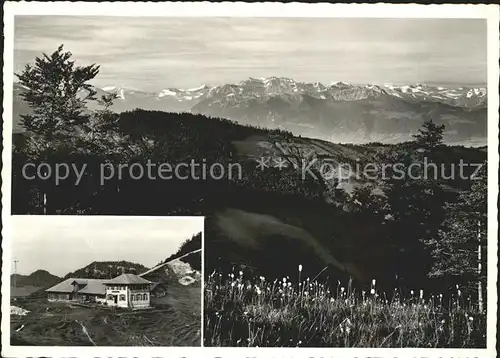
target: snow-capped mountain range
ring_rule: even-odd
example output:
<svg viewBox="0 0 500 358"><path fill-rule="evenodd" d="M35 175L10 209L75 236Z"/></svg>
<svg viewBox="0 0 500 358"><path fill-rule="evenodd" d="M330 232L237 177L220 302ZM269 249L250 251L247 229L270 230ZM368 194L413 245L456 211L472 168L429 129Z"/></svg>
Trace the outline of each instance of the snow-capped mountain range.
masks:
<svg viewBox="0 0 500 358"><path fill-rule="evenodd" d="M444 103L453 106L472 108L486 106L486 87L472 88L467 87L449 88L428 86L424 84L406 85L355 85L344 82L336 82L326 85L319 82L297 82L290 78L278 77L249 78L236 84L227 84L215 86L202 85L198 87L189 89L166 88L156 93L127 88L107 87L101 88L106 92L116 92L120 99L125 100L131 97L145 96L161 99L172 99L178 102L188 102L194 105L206 99L234 101L263 96L277 96L287 94L309 95L318 99L330 99L340 101L345 100L349 101L365 99L374 96L385 95L399 98L410 101L424 101Z"/></svg>
<svg viewBox="0 0 500 358"><path fill-rule="evenodd" d="M314 137L335 142L354 142L359 143L371 141L394 142L410 140L425 119L430 118L446 126L446 140L450 143L481 145L486 143L487 92L485 87L465 87L447 88L422 84L406 85L364 85L334 82L327 85L317 82L299 82L285 77L268 77L264 78L250 78L235 84L225 84L213 86L202 85L196 88L182 89L168 87L158 92L150 92L137 89L110 86L96 89L98 97L114 91L117 95L113 108L117 113L138 108L174 112L189 112L231 119L241 123L289 130L298 135ZM26 103L18 103L19 108L25 109ZM89 108L97 108L95 103L89 103ZM24 89L14 86L15 93Z"/></svg>

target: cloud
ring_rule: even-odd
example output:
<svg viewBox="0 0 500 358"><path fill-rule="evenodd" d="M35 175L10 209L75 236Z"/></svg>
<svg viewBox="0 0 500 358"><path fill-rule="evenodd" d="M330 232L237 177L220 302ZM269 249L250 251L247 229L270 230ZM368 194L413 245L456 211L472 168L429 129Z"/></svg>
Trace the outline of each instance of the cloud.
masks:
<svg viewBox="0 0 500 358"><path fill-rule="evenodd" d="M94 82L98 85L129 82L130 86L154 91L167 87L194 87L202 83L217 84L224 82L237 82L251 76L264 76L273 70L295 78L328 82L335 80L371 83L394 82L445 82L482 83L486 82L486 24L484 20L456 19L386 19L304 18L227 18L123 17L17 16L15 22L15 66L16 72L42 51L52 51L61 43L74 54L74 59L85 64L96 63L101 64L101 72Z"/></svg>

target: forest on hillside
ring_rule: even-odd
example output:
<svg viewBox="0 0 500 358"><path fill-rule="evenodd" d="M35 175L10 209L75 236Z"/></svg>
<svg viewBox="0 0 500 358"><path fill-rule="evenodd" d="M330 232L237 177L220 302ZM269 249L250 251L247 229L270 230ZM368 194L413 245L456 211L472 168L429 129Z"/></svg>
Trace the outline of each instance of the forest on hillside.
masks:
<svg viewBox="0 0 500 358"><path fill-rule="evenodd" d="M176 253L173 254L157 265L174 260L181 257L180 261L188 263L193 269L201 272L202 268L201 266L202 260L202 252L200 251L187 255L188 254L194 251L201 250L202 248L202 233L200 232L185 240L180 246Z"/></svg>
<svg viewBox="0 0 500 358"><path fill-rule="evenodd" d="M121 260L123 261L95 261L84 267L76 270L65 275L63 279L72 278L82 278L105 279L110 279L118 276L124 273L132 273L138 275L147 270L148 268L141 264L131 262Z"/></svg>

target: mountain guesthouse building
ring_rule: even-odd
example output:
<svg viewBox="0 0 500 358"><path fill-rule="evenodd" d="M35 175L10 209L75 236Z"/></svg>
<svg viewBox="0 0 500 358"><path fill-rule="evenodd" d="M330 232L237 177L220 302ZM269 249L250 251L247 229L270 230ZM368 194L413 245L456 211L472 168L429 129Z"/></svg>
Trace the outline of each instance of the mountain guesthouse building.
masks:
<svg viewBox="0 0 500 358"><path fill-rule="evenodd" d="M60 301L73 301L80 302L97 303L112 307L133 308L147 308L151 306L150 296L153 283L137 275L128 273L121 275L112 279L99 279L69 278L62 282L46 290L49 302Z"/></svg>
<svg viewBox="0 0 500 358"><path fill-rule="evenodd" d="M115 306L127 308L145 308L150 307L150 302L151 282L140 277L134 274L123 274L113 279L105 282L104 284L106 288L106 304L109 306Z"/></svg>

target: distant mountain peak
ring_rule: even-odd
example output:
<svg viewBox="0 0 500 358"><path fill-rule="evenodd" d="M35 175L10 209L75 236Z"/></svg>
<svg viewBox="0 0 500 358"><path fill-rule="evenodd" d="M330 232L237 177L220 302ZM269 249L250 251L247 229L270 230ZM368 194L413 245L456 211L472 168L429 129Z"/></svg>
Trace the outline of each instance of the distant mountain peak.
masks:
<svg viewBox="0 0 500 358"><path fill-rule="evenodd" d="M186 89L179 89L179 91L184 92L194 92L203 90L208 88L209 87L205 84L201 84L203 85L197 87Z"/></svg>
<svg viewBox="0 0 500 358"><path fill-rule="evenodd" d="M335 81L333 82L332 82L330 86L351 86L351 84L347 82L339 81Z"/></svg>
<svg viewBox="0 0 500 358"><path fill-rule="evenodd" d="M42 269L38 269L31 273L31 275L40 274L50 274L50 272L46 270Z"/></svg>
<svg viewBox="0 0 500 358"><path fill-rule="evenodd" d="M148 102L146 106L136 106L142 108L150 108L161 107L163 102L174 110L189 111L199 103L209 98L213 101L221 102L230 101L230 105L242 103L252 99L265 99L265 96L282 96L284 100L291 95L298 100L300 95L312 97L321 100L345 100L349 101L365 99L370 97L384 95L411 102L420 101L438 102L454 106L472 107L485 107L486 88L471 88L465 87L455 88L435 87L422 83L398 85L388 84L379 85L375 84L356 85L343 81L336 81L327 86L318 81L312 82L300 82L288 77L269 76L260 78L250 77L237 83L228 83L210 87L205 84L192 88L184 89L168 87L156 93L150 93L130 88L112 86L104 87L104 91L115 91L122 102L129 101Z"/></svg>

